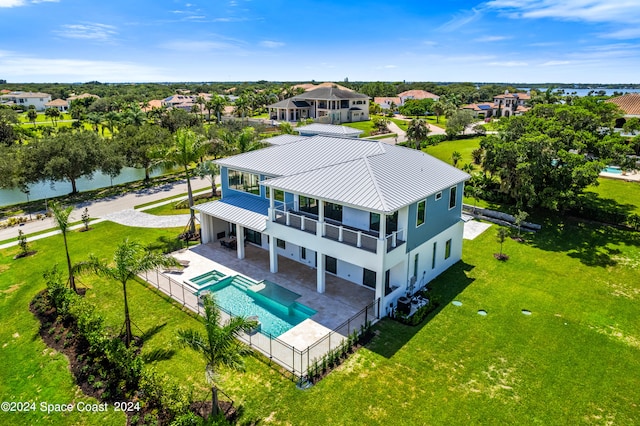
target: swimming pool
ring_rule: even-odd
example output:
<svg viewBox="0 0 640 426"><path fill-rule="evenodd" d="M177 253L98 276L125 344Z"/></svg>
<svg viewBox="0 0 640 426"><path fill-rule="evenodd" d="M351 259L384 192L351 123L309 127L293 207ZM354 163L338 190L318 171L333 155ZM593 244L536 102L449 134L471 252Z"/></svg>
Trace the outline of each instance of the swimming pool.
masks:
<svg viewBox="0 0 640 426"><path fill-rule="evenodd" d="M213 283L217 282L226 277L227 276L223 273L217 270L213 270L206 273L200 275L189 280L185 280L185 283L196 290L200 290L204 287Z"/></svg>
<svg viewBox="0 0 640 426"><path fill-rule="evenodd" d="M207 291L214 293L218 305L225 311L236 316L257 316L260 324L260 332L268 336L277 337L289 330L298 324L316 314L316 311L295 301L300 295L284 288L275 283L268 281L256 282L240 275L226 277L215 282L212 274L208 285L203 285L197 294Z"/></svg>
<svg viewBox="0 0 640 426"><path fill-rule="evenodd" d="M603 172L617 174L622 174L622 171L620 167L616 166L607 166L601 171Z"/></svg>

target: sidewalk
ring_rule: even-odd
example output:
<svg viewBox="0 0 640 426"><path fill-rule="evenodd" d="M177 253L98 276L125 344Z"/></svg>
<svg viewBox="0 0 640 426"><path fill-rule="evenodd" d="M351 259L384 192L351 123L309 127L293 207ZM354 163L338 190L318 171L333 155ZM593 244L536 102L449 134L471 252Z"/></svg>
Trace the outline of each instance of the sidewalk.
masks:
<svg viewBox="0 0 640 426"><path fill-rule="evenodd" d="M144 204L158 200L162 200L169 197L174 197L174 199L159 202L141 209L144 210L184 198L187 191L186 181L183 180L175 183L163 185L117 196L76 204L69 218L70 223L80 221L83 210L87 208L90 215L93 219L91 223L98 223L105 220L109 220L126 225L152 227L179 226L186 225L189 220L182 220L182 215L178 215L174 218L169 220L163 219L156 223L157 216L147 215L141 216L139 212L133 210L136 205ZM20 226L11 227L0 230L0 241L17 238L19 229L23 231L29 241L45 238L59 233L52 217L39 220L32 220ZM210 181L206 179L192 178L191 185L194 192L211 188ZM2 249L16 245L17 241L0 245L0 249ZM69 229L80 229L84 224L78 224ZM33 236L29 235L47 230L51 231Z"/></svg>

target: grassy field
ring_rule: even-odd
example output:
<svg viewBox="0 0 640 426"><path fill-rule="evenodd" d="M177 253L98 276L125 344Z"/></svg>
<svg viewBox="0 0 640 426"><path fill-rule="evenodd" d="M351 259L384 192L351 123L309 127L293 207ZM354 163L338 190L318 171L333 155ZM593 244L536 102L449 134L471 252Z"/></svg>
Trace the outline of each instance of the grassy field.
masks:
<svg viewBox="0 0 640 426"><path fill-rule="evenodd" d="M248 358L246 374L225 374L222 387L243 409L242 424L258 421L275 424L507 424L633 424L638 418L640 363L639 285L636 274L640 265L640 234L606 227L548 220L541 231L523 244L507 239L503 249L511 258L506 262L495 261L492 254L498 251L495 225L475 240L464 242L463 259L430 285L442 306L418 327L408 327L386 319L376 326L377 338L309 391L298 391L292 382L257 358ZM60 235L31 243L37 255L13 261L17 248L0 251L0 377L0 393L5 401L35 400L62 403L85 400L72 383L65 357L48 349L37 336L37 323L27 309L31 298L43 287L42 272L54 263L65 264ZM196 397L206 398L205 368L197 355L176 345L175 332L180 327L197 327L196 320L143 284L131 284L129 295L135 329L147 330L156 325L163 326L146 344L142 354L161 348L169 351L171 359L156 362L158 369L195 388ZM87 233L72 232L68 238L73 261L79 261L92 252L102 258L109 258L116 244L125 237L163 247L181 230L136 229L103 222ZM115 413L56 415L37 413L0 413L0 424L123 424L125 418ZM89 289L86 297L97 302L109 325L118 330L122 322L121 288L115 283L89 276L80 279ZM477 314L479 308L488 311L486 318ZM521 314L522 308L533 312L529 317ZM462 301L462 306L451 305L452 299Z"/></svg>
<svg viewBox="0 0 640 426"><path fill-rule="evenodd" d="M619 179L600 178L598 181L599 185L590 187L585 191L588 193L594 193L604 200L612 200L624 206L629 206L629 211L640 215L640 183L636 182L629 182Z"/></svg>
<svg viewBox="0 0 640 426"><path fill-rule="evenodd" d="M35 121L38 124L45 122L51 123L51 119L44 114L43 112L39 112ZM27 113L22 113L18 115L19 122L24 123L32 123L32 121L27 117ZM67 120L71 120L72 118L70 114L66 113L61 113L59 117L56 118L56 121Z"/></svg>
<svg viewBox="0 0 640 426"><path fill-rule="evenodd" d="M367 120L369 121L364 121L348 123L342 123L342 125L361 130L364 132L359 136L362 137L366 137L370 136L371 132L374 130L373 123L371 120Z"/></svg>
<svg viewBox="0 0 640 426"><path fill-rule="evenodd" d="M454 151L459 152L462 156L458 163L458 168L467 163L472 164L473 160L471 152L479 147L480 138L472 138L466 139L440 142L439 144L430 146L424 149L425 152L437 158L450 164L452 164L451 156Z"/></svg>

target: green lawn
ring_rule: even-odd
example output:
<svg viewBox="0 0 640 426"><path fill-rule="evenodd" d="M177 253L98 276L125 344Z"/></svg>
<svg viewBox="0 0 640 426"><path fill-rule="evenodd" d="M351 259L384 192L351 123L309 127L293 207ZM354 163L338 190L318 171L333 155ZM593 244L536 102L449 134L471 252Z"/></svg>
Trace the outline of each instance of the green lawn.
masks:
<svg viewBox="0 0 640 426"><path fill-rule="evenodd" d="M44 114L44 112L39 112L36 119L36 123L39 124L45 122L51 123L51 119ZM32 123L32 121L27 117L27 113L22 113L18 115L19 121L23 123ZM66 113L61 113L61 115L55 119L58 121L63 120L71 120L72 118L70 114Z"/></svg>
<svg viewBox="0 0 640 426"><path fill-rule="evenodd" d="M478 148L481 138L471 138L467 139L440 142L439 144L426 147L424 151L437 158L450 164L452 164L451 156L453 152L456 151L462 154L462 158L458 163L458 168L467 163L473 164L472 151Z"/></svg>
<svg viewBox="0 0 640 426"><path fill-rule="evenodd" d="M371 132L374 130L373 123L371 120L367 120L369 121L364 121L348 123L342 123L342 125L350 127L357 129L364 131L363 132L360 136L361 137L366 137L370 136Z"/></svg>
<svg viewBox="0 0 640 426"><path fill-rule="evenodd" d="M441 306L420 327L408 327L387 319L376 325L377 338L311 389L300 391L288 379L256 357L248 358L246 374L225 374L222 389L244 408L240 424L253 422L302 425L327 424L632 424L638 421L640 394L640 342L639 301L640 235L604 226L547 220L542 231L529 237L524 245L508 239L503 246L511 260L499 263L491 255L498 250L495 225L475 240L464 242L462 260L430 285ZM28 400L66 402L81 399L69 375L65 358L48 350L38 338L36 321L26 309L30 300L43 286L41 272L55 262L63 265L64 254L60 235L31 243L37 255L13 262L17 248L0 251L0 354L0 392L4 400ZM163 327L148 341L143 353L160 348L168 350L173 358L157 362L158 368L196 389L196 396L207 397L203 364L197 355L176 345L175 329L196 326L195 320L142 284L131 284L129 294L132 320L142 331L159 324ZM135 229L103 222L87 233L70 233L69 242L75 262L92 252L106 259L123 236L160 246L182 230ZM123 424L124 417L111 413L104 415L56 415L0 413L0 424L25 424L40 421L44 424ZM122 322L121 290L117 284L87 276L81 282L90 287L87 297L97 302L110 325L118 329ZM479 308L489 312L485 318L476 314ZM459 308L450 303L453 299L464 303ZM521 309L531 310L531 316L522 315Z"/></svg>
<svg viewBox="0 0 640 426"><path fill-rule="evenodd" d="M600 185L589 187L586 192L589 193L594 193L598 195L600 199L607 200L612 200L624 206L628 206L629 211L640 215L640 182L629 182L618 179L600 178L598 181Z"/></svg>

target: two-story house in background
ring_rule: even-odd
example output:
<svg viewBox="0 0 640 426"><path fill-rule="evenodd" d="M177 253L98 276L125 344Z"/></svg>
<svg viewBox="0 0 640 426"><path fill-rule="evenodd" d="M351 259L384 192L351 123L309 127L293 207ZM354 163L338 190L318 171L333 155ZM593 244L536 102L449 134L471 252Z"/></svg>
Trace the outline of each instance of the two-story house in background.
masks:
<svg viewBox="0 0 640 426"><path fill-rule="evenodd" d="M505 91L505 94L494 96L494 102L492 114L495 117L509 117L515 115L521 115L530 109L524 104L532 98L528 93L509 93L509 91Z"/></svg>
<svg viewBox="0 0 640 426"><path fill-rule="evenodd" d="M321 123L330 124L338 124L348 122L369 121L369 97L351 90L334 87L320 87L296 96L289 98L268 106L270 119L274 120L294 122L311 118Z"/></svg>
<svg viewBox="0 0 640 426"><path fill-rule="evenodd" d="M46 104L52 100L51 95L46 93L32 92L15 91L0 96L0 99L3 103L23 106L25 110L33 105L37 111L44 111L46 108Z"/></svg>
<svg viewBox="0 0 640 426"><path fill-rule="evenodd" d="M278 257L285 257L316 269L316 291L323 294L326 288L326 274L331 274L372 290L372 300L381 299L384 315L397 298L422 287L461 258L463 227L461 212L464 182L469 178L468 174L420 151L370 140L314 136L293 138L290 143L284 143L218 160L221 170L222 196L220 200L193 207L200 212L202 241L205 245L235 234L237 241L237 257L245 258L244 241L269 251L271 272L278 272Z"/></svg>

